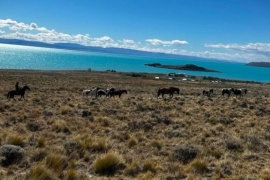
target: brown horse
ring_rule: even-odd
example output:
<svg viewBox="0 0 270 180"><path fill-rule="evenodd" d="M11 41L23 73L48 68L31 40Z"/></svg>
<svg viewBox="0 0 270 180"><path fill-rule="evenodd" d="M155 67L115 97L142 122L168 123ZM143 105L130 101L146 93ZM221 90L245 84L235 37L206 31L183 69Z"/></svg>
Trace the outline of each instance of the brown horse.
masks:
<svg viewBox="0 0 270 180"><path fill-rule="evenodd" d="M115 90L111 91L110 91L108 95L111 97L115 97L113 96L118 95L119 97L120 98L123 93L127 94L127 90L120 90L114 91Z"/></svg>
<svg viewBox="0 0 270 180"><path fill-rule="evenodd" d="M203 92L203 95L206 95L208 97L212 96L210 95L214 93L213 89L209 89L211 90L203 90L202 94Z"/></svg>
<svg viewBox="0 0 270 180"><path fill-rule="evenodd" d="M180 90L178 89L180 88L171 87L169 88L163 88L159 89L157 95L157 99L161 94L163 99L164 95L165 94L169 94L171 98L172 96L173 98L173 94L176 92L178 95Z"/></svg>

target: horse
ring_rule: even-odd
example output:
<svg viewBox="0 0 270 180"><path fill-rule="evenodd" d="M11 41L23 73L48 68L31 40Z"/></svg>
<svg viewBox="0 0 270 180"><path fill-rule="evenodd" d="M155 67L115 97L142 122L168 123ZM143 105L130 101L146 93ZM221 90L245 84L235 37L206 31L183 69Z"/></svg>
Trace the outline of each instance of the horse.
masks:
<svg viewBox="0 0 270 180"><path fill-rule="evenodd" d="M242 93L242 95L246 95L247 93L247 89L246 88L242 88L240 89Z"/></svg>
<svg viewBox="0 0 270 180"><path fill-rule="evenodd" d="M23 99L21 98L26 99L24 97L26 89L27 90L31 91L30 90L30 88L26 85L22 87L18 87L16 92L16 90L9 91L7 95L6 95L8 100L10 100L12 98L15 100L14 96L16 95L20 95L22 97L19 99Z"/></svg>
<svg viewBox="0 0 270 180"><path fill-rule="evenodd" d="M234 89L233 87L232 91L233 93L237 98L237 96L241 96L240 97L246 94L247 94L247 89L243 88L239 89Z"/></svg>
<svg viewBox="0 0 270 180"><path fill-rule="evenodd" d="M97 97L97 91L100 89L98 88L94 88L90 90L83 90L82 95L84 96L88 96L88 95Z"/></svg>
<svg viewBox="0 0 270 180"><path fill-rule="evenodd" d="M171 87L169 88L164 88L158 89L157 98L160 96L161 93L163 99L164 95L165 94L169 94L171 98L172 96L173 98L173 94L176 92L178 95L180 90L178 89L180 88Z"/></svg>
<svg viewBox="0 0 270 180"><path fill-rule="evenodd" d="M99 89L97 92L97 96L100 97L104 95L104 96L108 97L110 92L115 91L115 89L113 88L110 88L106 89Z"/></svg>
<svg viewBox="0 0 270 180"><path fill-rule="evenodd" d="M241 97L242 95L242 91L240 89L236 89L232 88L232 92L236 97L239 96Z"/></svg>
<svg viewBox="0 0 270 180"><path fill-rule="evenodd" d="M113 90L115 91L111 91L107 94L111 97L115 97L113 96L118 95L119 97L120 98L123 93L127 94L127 90L116 90L118 91Z"/></svg>
<svg viewBox="0 0 270 180"><path fill-rule="evenodd" d="M203 90L202 94L203 92L203 95L209 96L208 97L212 96L210 95L213 94L214 90L213 92L213 89L209 89L211 90Z"/></svg>
<svg viewBox="0 0 270 180"><path fill-rule="evenodd" d="M222 96L224 96L224 94L227 94L229 98L230 94L231 96L232 90L234 88L223 88L222 91Z"/></svg>

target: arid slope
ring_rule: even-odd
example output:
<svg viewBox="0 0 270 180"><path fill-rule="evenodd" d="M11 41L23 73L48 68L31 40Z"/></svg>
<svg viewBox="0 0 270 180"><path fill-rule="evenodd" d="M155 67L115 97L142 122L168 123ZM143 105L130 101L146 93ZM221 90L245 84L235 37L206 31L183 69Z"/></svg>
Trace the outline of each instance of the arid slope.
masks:
<svg viewBox="0 0 270 180"><path fill-rule="evenodd" d="M166 75L145 74L141 76L125 73L74 71L36 71L0 70L0 92L2 96L0 100L0 145L11 144L22 147L25 151L23 158L19 162L9 165L0 167L0 179L168 179L179 179L183 178L194 179L270 179L269 163L270 131L270 86L266 84L256 84L233 82L220 82L214 83L205 80L187 81L168 80ZM82 90L96 87L125 89L129 92L120 98L99 98L82 96ZM26 91L25 100L7 100L4 94L13 89L17 80L22 85L26 82L32 91ZM221 91L223 87L248 88L248 94L242 97L221 97ZM180 88L180 94L170 98L166 94L164 99L156 97L158 88L172 86ZM210 97L202 96L202 90L214 88L214 94ZM84 118L83 111L89 112ZM159 80L155 79L159 75Z"/></svg>

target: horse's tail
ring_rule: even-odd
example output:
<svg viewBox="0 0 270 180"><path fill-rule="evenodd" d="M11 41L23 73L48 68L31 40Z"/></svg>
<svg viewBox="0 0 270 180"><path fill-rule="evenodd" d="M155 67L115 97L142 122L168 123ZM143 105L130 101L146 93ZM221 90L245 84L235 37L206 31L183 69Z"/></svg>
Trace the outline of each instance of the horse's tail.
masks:
<svg viewBox="0 0 270 180"><path fill-rule="evenodd" d="M8 100L9 98L10 93L8 91L8 93L3 96L6 96Z"/></svg>
<svg viewBox="0 0 270 180"><path fill-rule="evenodd" d="M158 89L157 95L157 99L161 93L161 89Z"/></svg>

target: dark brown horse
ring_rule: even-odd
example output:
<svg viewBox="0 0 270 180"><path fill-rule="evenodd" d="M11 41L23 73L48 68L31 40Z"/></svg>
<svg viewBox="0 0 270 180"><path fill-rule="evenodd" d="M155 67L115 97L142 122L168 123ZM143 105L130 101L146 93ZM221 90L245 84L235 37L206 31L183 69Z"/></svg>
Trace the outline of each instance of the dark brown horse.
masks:
<svg viewBox="0 0 270 180"><path fill-rule="evenodd" d="M171 87L169 88L163 88L159 89L157 95L157 99L161 94L163 99L164 95L165 94L169 94L171 98L172 96L173 98L173 94L176 92L178 95L180 91L179 88Z"/></svg>
<svg viewBox="0 0 270 180"><path fill-rule="evenodd" d="M208 89L210 90L203 90L203 93L202 91L203 95L206 95L208 97L212 96L210 95L214 93L213 89Z"/></svg>
<svg viewBox="0 0 270 180"><path fill-rule="evenodd" d="M232 93L233 88L223 88L222 91L222 95L223 97L226 93L228 96L229 97Z"/></svg>
<svg viewBox="0 0 270 180"><path fill-rule="evenodd" d="M115 90L117 91L113 90L115 91L110 91L108 95L111 97L115 97L113 96L118 95L119 97L120 98L123 93L127 94L127 90Z"/></svg>

